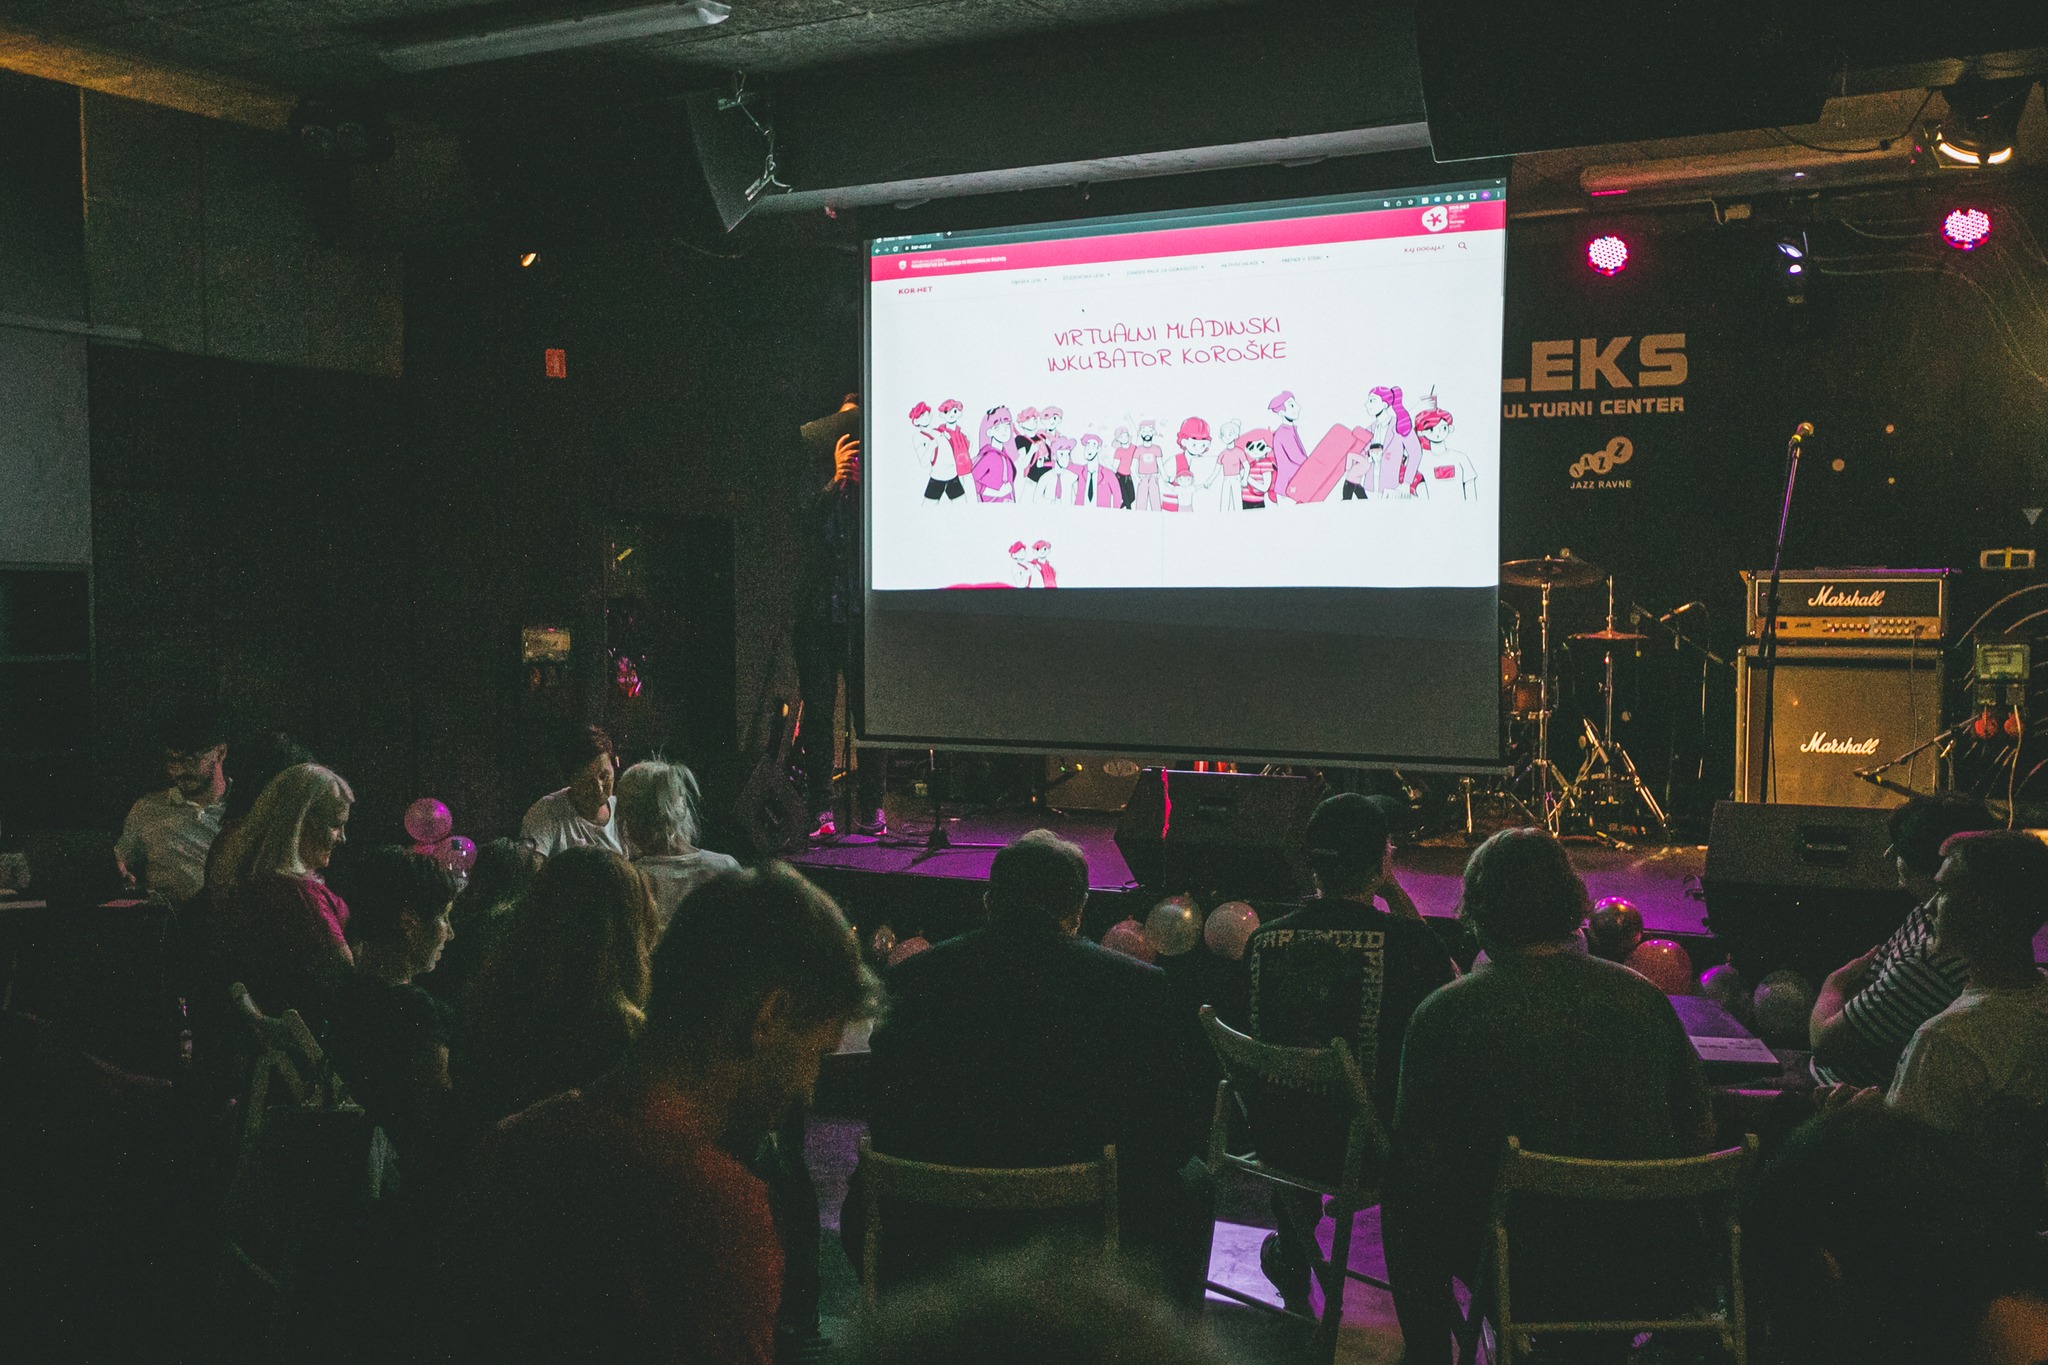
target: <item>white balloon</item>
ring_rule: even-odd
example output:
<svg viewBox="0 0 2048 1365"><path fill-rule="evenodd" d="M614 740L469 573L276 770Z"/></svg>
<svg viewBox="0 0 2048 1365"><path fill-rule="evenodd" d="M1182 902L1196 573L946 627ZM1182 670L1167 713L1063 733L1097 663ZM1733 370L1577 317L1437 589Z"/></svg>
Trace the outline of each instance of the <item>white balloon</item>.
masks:
<svg viewBox="0 0 2048 1365"><path fill-rule="evenodd" d="M1232 960L1241 960L1246 952L1249 940L1259 927L1260 921L1258 914L1247 902L1229 901L1218 906L1210 914L1204 926L1203 939L1210 951Z"/></svg>
<svg viewBox="0 0 2048 1365"><path fill-rule="evenodd" d="M1184 955L1193 950L1202 937L1202 923L1197 906L1186 897L1173 896L1159 902L1150 910L1144 929L1145 937L1159 955L1169 957Z"/></svg>

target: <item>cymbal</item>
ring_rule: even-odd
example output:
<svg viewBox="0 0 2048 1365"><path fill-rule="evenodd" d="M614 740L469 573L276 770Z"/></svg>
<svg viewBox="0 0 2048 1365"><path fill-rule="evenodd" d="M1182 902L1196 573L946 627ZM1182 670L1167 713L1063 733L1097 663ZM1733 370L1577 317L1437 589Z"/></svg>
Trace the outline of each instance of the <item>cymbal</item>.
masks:
<svg viewBox="0 0 2048 1365"><path fill-rule="evenodd" d="M1527 587L1541 587L1547 584L1558 587L1588 586L1600 582L1605 576L1604 571L1592 562L1575 558L1546 556L1539 558L1510 561L1501 566L1501 581L1509 585Z"/></svg>
<svg viewBox="0 0 2048 1365"><path fill-rule="evenodd" d="M1604 641L1608 642L1627 641L1646 641L1647 636L1639 633L1610 629L1595 632L1571 634L1568 638L1573 641Z"/></svg>

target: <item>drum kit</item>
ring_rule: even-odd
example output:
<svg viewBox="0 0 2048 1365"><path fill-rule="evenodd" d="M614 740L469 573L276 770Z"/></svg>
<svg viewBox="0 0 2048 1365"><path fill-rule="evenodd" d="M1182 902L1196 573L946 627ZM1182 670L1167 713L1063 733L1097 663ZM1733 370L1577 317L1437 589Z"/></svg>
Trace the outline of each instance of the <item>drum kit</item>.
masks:
<svg viewBox="0 0 2048 1365"><path fill-rule="evenodd" d="M1614 732L1617 651L1647 641L1645 635L1616 627L1614 579L1594 563L1565 553L1507 562L1500 568L1502 585L1535 589L1539 592L1537 674L1530 678L1522 661L1520 613L1504 608L1501 672L1504 708L1513 730L1529 737L1518 762L1498 788L1482 790L1466 786L1466 833L1475 833L1474 801L1489 798L1555 834L1588 833L1609 843L1622 844L1616 832L1669 832L1666 814ZM1597 649L1601 656L1601 724L1581 719L1583 757L1575 773L1567 780L1553 760L1553 721L1556 717L1557 678L1552 646L1552 593L1604 584L1608 590L1605 628L1568 636L1567 644Z"/></svg>

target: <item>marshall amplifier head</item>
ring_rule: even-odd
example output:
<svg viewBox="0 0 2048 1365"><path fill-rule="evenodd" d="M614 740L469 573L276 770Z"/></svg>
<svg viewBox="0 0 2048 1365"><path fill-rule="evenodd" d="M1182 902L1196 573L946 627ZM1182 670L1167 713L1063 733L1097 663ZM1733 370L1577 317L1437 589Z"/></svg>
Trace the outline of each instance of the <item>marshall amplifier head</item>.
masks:
<svg viewBox="0 0 2048 1365"><path fill-rule="evenodd" d="M1939 645L1946 633L1948 570L1843 569L1786 571L1781 574L1778 604L1778 640L1780 647L1818 643L1906 646ZM1745 571L1747 638L1760 640L1768 613L1769 574L1765 571Z"/></svg>

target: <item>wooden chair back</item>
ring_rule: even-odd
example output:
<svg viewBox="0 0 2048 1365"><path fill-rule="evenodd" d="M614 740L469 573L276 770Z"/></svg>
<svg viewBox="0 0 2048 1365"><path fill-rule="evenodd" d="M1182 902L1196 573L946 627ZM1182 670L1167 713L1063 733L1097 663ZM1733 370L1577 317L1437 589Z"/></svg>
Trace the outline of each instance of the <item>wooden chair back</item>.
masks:
<svg viewBox="0 0 2048 1365"><path fill-rule="evenodd" d="M1016 1168L961 1167L899 1158L875 1152L865 1137L860 1140L857 1176L863 1202L862 1278L865 1298L872 1305L878 1293L883 1201L968 1212L1051 1212L1099 1207L1104 1253L1115 1255L1119 1242L1116 1147L1106 1146L1098 1160L1050 1167Z"/></svg>
<svg viewBox="0 0 2048 1365"><path fill-rule="evenodd" d="M1226 1162L1242 1165L1226 1153L1230 1097L1248 1119L1260 1093L1282 1090L1333 1102L1348 1122L1343 1183L1346 1188L1362 1187L1385 1160L1390 1145L1368 1086L1347 1043L1339 1037L1321 1049L1278 1045L1258 1041L1224 1023L1209 1005L1201 1009L1201 1023L1225 1075L1218 1094L1217 1123L1212 1127L1210 1161L1212 1171Z"/></svg>

